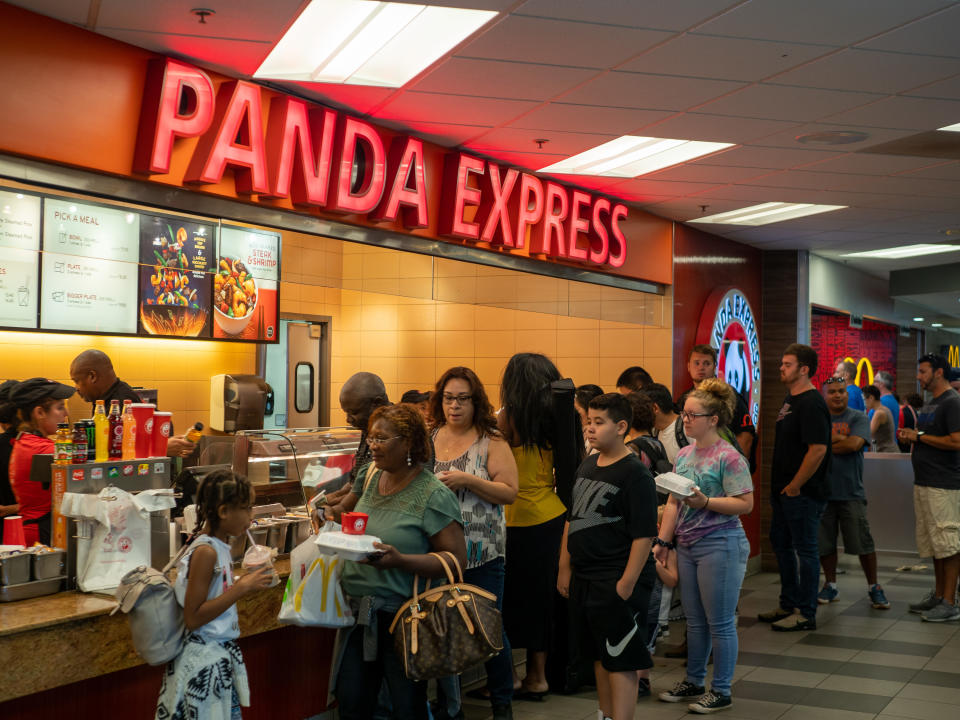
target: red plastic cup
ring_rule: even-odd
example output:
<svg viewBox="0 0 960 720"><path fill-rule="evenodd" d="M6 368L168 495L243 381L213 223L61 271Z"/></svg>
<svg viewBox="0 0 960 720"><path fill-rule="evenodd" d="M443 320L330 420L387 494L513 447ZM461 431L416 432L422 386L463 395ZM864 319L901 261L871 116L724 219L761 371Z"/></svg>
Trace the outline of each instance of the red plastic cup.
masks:
<svg viewBox="0 0 960 720"><path fill-rule="evenodd" d="M153 418L155 406L151 404L141 403L133 403L130 408L135 421L136 431L136 446L135 448L136 458L145 458L151 456L151 450L153 430Z"/></svg>
<svg viewBox="0 0 960 720"><path fill-rule="evenodd" d="M368 514L360 512L347 512L342 514L341 518L342 530L345 534L360 535L364 535L368 519Z"/></svg>
<svg viewBox="0 0 960 720"><path fill-rule="evenodd" d="M22 516L7 516L4 520L4 544L13 545L19 545L26 546L23 524L23 520Z"/></svg>
<svg viewBox="0 0 960 720"><path fill-rule="evenodd" d="M167 450L167 442L173 433L172 418L172 413L168 412L154 412L153 417L153 427L151 435L151 446L150 457L162 457L166 456Z"/></svg>

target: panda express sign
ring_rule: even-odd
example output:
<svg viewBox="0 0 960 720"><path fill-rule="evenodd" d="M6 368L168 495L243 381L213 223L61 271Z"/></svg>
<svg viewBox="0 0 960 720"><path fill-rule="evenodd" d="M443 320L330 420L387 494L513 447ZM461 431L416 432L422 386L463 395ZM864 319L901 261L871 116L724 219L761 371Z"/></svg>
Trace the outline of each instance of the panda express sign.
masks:
<svg viewBox="0 0 960 720"><path fill-rule="evenodd" d="M267 91L255 84L237 80L225 81L216 91L210 77L198 68L170 59L151 61L144 93L133 171L150 175L170 174L175 145L184 140L197 138L183 181L198 185L219 185L230 167L237 194L268 200L285 198L298 208L360 216L371 222L396 222L408 230L428 229L441 238L478 243L483 247L614 272L627 260L627 244L623 226L628 218L627 205L462 152L448 152L442 159L442 173L429 167L422 139L400 135L387 142L372 124L296 98ZM443 177L439 194L427 186L429 177ZM431 197L440 204L435 212L429 205Z"/></svg>
<svg viewBox="0 0 960 720"><path fill-rule="evenodd" d="M717 375L726 382L745 400L754 424L758 423L761 393L761 374L758 324L748 299L741 290L728 288L714 291L708 299L702 312L697 334L697 343L708 344L718 351Z"/></svg>

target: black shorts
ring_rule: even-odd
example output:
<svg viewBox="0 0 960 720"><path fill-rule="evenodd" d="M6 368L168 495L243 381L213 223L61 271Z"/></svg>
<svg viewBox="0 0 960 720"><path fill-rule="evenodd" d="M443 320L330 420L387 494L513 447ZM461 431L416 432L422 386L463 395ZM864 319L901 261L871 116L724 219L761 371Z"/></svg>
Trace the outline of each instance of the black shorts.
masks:
<svg viewBox="0 0 960 720"><path fill-rule="evenodd" d="M615 672L649 669L653 664L647 645L647 617L651 587L642 579L637 582L632 596L625 602L616 592L616 580L592 580L574 576L571 581L570 594L571 635L575 637L580 656L586 660L600 661L605 670Z"/></svg>

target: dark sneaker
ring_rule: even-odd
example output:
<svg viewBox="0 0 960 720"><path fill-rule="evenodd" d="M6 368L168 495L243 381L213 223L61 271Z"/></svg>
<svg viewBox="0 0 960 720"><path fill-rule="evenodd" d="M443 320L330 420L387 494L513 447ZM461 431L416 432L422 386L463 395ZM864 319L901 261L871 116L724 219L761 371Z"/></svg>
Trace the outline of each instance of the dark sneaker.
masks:
<svg viewBox="0 0 960 720"><path fill-rule="evenodd" d="M641 698L650 697L651 693L651 687L649 678L640 678L638 681L638 699Z"/></svg>
<svg viewBox="0 0 960 720"><path fill-rule="evenodd" d="M882 588L879 584L875 584L868 590L868 595L870 599L872 607L875 609L889 609L891 606L890 602L888 601Z"/></svg>
<svg viewBox="0 0 960 720"><path fill-rule="evenodd" d="M771 628L775 631L786 632L794 632L816 630L816 619L808 619L797 613L772 624Z"/></svg>
<svg viewBox="0 0 960 720"><path fill-rule="evenodd" d="M940 603L942 599L935 596L935 591L930 591L917 603L909 604L909 612L917 614L922 614L935 608Z"/></svg>
<svg viewBox="0 0 960 720"><path fill-rule="evenodd" d="M839 600L839 592L838 587L825 584L822 589L818 594L817 599L819 604L825 605Z"/></svg>
<svg viewBox="0 0 960 720"><path fill-rule="evenodd" d="M512 708L512 704L506 704L502 705L492 705L493 720L513 720Z"/></svg>
<svg viewBox="0 0 960 720"><path fill-rule="evenodd" d="M774 623L793 614L792 610L787 610L778 606L776 609L758 614L758 620L767 623Z"/></svg>
<svg viewBox="0 0 960 720"><path fill-rule="evenodd" d="M960 619L960 610L957 606L946 603L944 600L941 600L938 605L927 612L921 615L921 619L926 622L946 622Z"/></svg>
<svg viewBox="0 0 960 720"><path fill-rule="evenodd" d="M659 693L659 700L666 702L680 702L698 698L704 694L704 687L694 685L686 681L680 681L672 690L665 692Z"/></svg>
<svg viewBox="0 0 960 720"><path fill-rule="evenodd" d="M731 708L732 702L730 695L725 695L717 694L711 691L706 693L695 702L688 705L689 710L694 713L703 714L708 714Z"/></svg>

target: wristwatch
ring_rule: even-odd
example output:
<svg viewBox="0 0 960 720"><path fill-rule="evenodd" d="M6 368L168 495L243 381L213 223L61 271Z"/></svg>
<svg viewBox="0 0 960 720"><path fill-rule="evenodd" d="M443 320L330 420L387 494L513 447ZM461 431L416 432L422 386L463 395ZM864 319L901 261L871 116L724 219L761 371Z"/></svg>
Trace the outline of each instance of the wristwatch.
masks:
<svg viewBox="0 0 960 720"><path fill-rule="evenodd" d="M919 441L919 438L926 434L925 431L919 430L917 430L916 433L917 441Z"/></svg>

